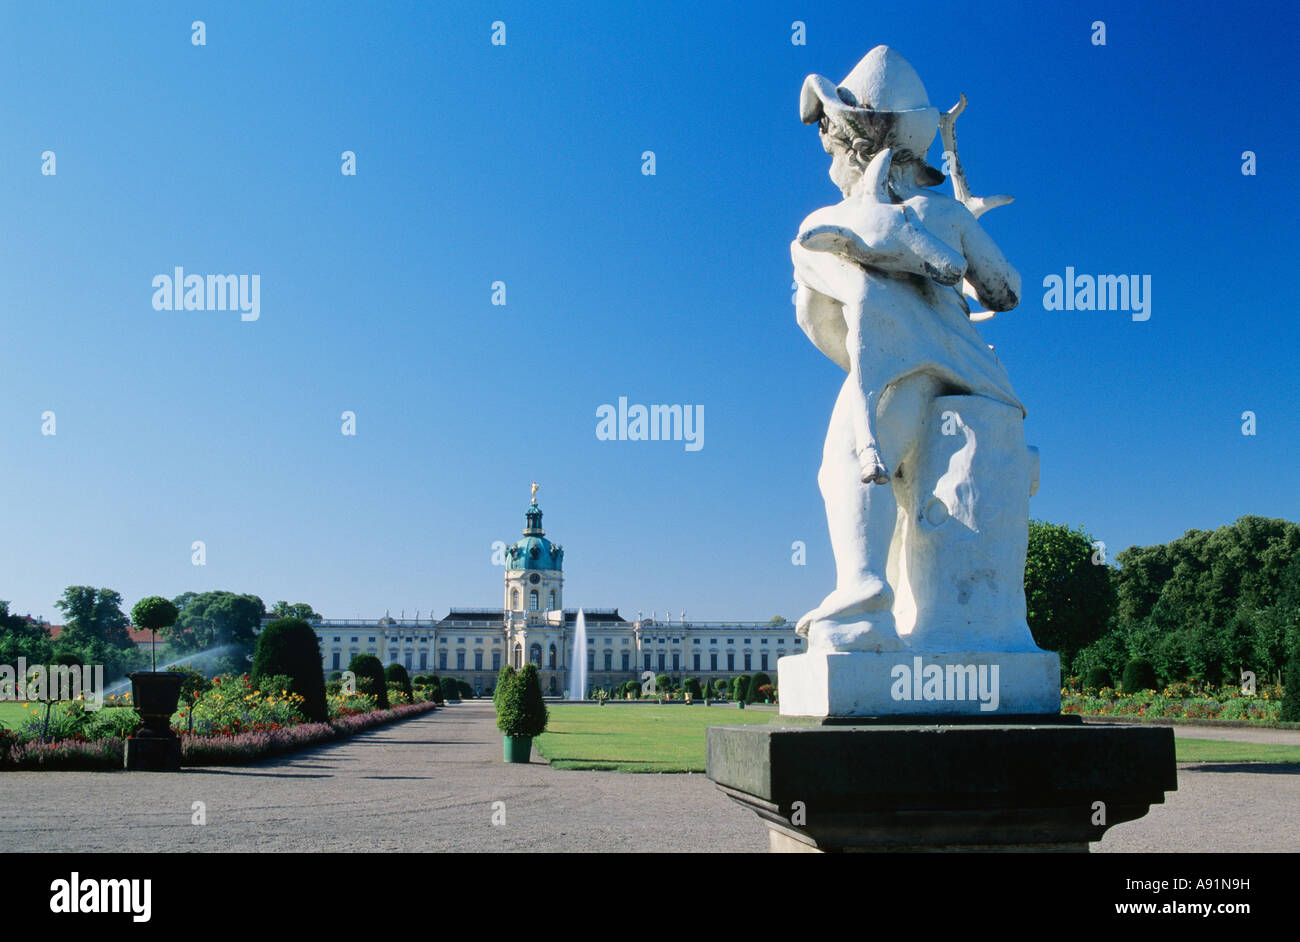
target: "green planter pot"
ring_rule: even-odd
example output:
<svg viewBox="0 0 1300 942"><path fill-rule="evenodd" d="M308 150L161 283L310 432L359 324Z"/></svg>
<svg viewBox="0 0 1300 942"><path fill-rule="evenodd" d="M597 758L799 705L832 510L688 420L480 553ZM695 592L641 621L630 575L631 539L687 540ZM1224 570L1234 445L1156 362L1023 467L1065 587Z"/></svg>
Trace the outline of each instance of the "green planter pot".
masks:
<svg viewBox="0 0 1300 942"><path fill-rule="evenodd" d="M508 763L528 763L531 757L532 737L519 737L503 736L503 750L504 760Z"/></svg>
<svg viewBox="0 0 1300 942"><path fill-rule="evenodd" d="M738 709L745 710L745 702L742 700L738 700L737 703Z"/></svg>

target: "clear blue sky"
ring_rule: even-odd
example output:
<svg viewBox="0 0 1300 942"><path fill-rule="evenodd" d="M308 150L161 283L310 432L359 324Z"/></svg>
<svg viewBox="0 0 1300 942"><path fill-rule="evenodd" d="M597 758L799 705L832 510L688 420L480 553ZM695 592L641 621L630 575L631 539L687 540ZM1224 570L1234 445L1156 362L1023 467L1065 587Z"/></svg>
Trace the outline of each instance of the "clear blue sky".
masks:
<svg viewBox="0 0 1300 942"><path fill-rule="evenodd" d="M982 326L1028 409L1027 438L1042 451L1042 489L1030 506L1035 517L1084 526L1115 551L1255 514L1299 519L1296 276L1297 12L1294 4L871 4L750 4L200 4L5 4L0 10L0 276L0 599L57 620L53 603L69 583L115 587L127 598L221 588L308 603L336 618L501 603L501 569L490 564L492 541L517 539L534 479L550 536L566 547L566 603L719 618L798 617L833 587L833 569L816 475L828 415L843 374L808 343L793 321L789 243L805 214L837 198L815 130L799 123L798 89L810 71L839 80L872 45L890 43L912 61L940 109L967 93L959 144L975 192L1017 197L982 221L1025 279L1022 306ZM151 278L178 265L193 273L259 273L262 316L249 324L230 312L154 311ZM1043 310L1042 279L1066 270L1152 275L1152 316ZM594 410L622 396L631 402L703 404L705 443L597 441ZM207 567L191 566L192 541L206 541ZM192 46L190 22L206 21L207 46ZM1240 173L1242 151L1257 152L1258 176ZM342 411L357 413L357 436L340 435ZM357 176L339 173L343 150L357 153ZM1241 435L1242 411L1257 413L1258 435ZM807 566L790 564L794 540L807 542ZM495 280L507 282L507 306L490 305ZM807 23L807 45L791 45L792 21ZM1106 47L1090 43L1092 21L1106 22ZM56 152L57 176L40 174L44 150ZM496 19L506 22L506 47L488 41ZM656 152L657 175L641 174L642 151ZM40 435L44 411L56 412L57 435Z"/></svg>

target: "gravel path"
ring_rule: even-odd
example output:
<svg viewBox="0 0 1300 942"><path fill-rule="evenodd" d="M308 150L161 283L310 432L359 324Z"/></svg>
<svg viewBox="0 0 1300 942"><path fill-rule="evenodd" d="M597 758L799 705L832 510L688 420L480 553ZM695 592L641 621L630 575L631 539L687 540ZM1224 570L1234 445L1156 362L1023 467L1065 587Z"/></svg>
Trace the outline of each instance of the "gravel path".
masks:
<svg viewBox="0 0 1300 942"><path fill-rule="evenodd" d="M757 817L725 798L705 776L553 771L536 757L529 765L507 765L501 761L501 742L490 703L466 702L414 719L249 768L193 769L177 774L7 772L0 775L0 841L11 850L94 852L109 851L428 851L763 852L767 846L766 830ZM1258 765L1180 766L1179 789L1142 819L1116 827L1093 851L1300 851L1300 767ZM191 824L194 801L205 802L207 824ZM505 825L493 826L494 802L504 802ZM1248 734L1280 731L1222 730Z"/></svg>

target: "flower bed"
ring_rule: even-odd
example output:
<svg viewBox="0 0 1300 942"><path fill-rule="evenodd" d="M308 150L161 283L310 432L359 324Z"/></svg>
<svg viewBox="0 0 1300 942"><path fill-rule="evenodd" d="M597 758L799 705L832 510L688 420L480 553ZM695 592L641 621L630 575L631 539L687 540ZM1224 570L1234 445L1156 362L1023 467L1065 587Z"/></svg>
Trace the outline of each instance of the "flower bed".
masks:
<svg viewBox="0 0 1300 942"><path fill-rule="evenodd" d="M1147 719L1206 720L1228 720L1263 726L1276 726L1280 723L1281 689L1275 686L1260 687L1254 695L1243 694L1240 688L1231 686L1217 687L1202 686L1194 682L1174 684L1160 692L1149 690L1129 694L1106 688L1095 691L1066 688L1062 690L1062 713Z"/></svg>
<svg viewBox="0 0 1300 942"><path fill-rule="evenodd" d="M390 709L342 716L325 723L302 723L229 733L220 732L214 735L182 735L182 767L250 764L277 755L344 738L369 729L429 712L436 707L430 702L400 705ZM124 738L108 737L92 740L80 735L54 742L19 741L10 734L0 736L0 768L18 770L103 770L124 768Z"/></svg>

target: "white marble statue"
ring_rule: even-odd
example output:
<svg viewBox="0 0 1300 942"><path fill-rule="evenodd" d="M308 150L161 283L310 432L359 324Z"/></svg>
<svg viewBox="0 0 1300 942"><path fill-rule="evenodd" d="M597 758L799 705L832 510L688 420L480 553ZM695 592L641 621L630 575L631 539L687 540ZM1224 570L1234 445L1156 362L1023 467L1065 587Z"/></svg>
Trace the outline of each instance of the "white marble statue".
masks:
<svg viewBox="0 0 1300 942"><path fill-rule="evenodd" d="M877 46L838 85L816 74L805 81L800 103L802 121L819 126L822 146L831 157L830 175L845 199L808 215L792 245L798 323L816 347L848 373L833 410L819 475L837 570L837 587L797 624L809 641L809 654L935 652L1039 652L1025 622L1023 575L1029 497L1037 482L1037 455L1023 443L1023 410L1004 368L975 328L967 293L991 312L1011 310L1019 301L1020 277L975 218L1010 197L972 198L954 153L950 155L956 199L933 189L945 176L925 162L927 151L943 123L945 147L955 152L954 122L966 100L940 118L911 64L889 47ZM811 669L797 658L781 661L795 687L812 682L793 671ZM781 680L783 711L789 693Z"/></svg>

